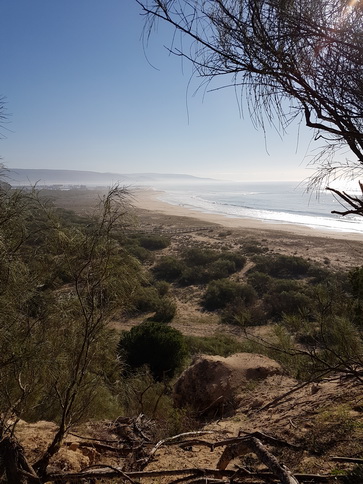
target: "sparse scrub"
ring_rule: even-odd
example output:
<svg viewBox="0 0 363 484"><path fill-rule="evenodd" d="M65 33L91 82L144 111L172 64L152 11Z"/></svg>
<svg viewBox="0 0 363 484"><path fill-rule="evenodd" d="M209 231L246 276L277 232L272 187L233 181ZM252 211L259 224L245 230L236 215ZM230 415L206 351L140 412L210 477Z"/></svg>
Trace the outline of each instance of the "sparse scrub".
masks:
<svg viewBox="0 0 363 484"><path fill-rule="evenodd" d="M159 440L179 433L194 430L200 425L189 414L186 409L175 409L171 393L172 391L169 381L155 381L148 368L144 367L125 377L121 382L119 399L123 409L123 413L127 416L133 417L137 415L143 414L154 421L155 425L155 440Z"/></svg>
<svg viewBox="0 0 363 484"><path fill-rule="evenodd" d="M252 240L249 240L245 241L241 241L241 247L243 251L243 253L250 256L252 255L256 255L265 253L269 250L268 249L267 247L263 246L257 241Z"/></svg>
<svg viewBox="0 0 363 484"><path fill-rule="evenodd" d="M250 326L256 326L265 324L267 320L267 316L261 304L252 304L248 305L241 299L236 299L236 300L228 304L222 312L221 317L221 323L226 324L243 327Z"/></svg>
<svg viewBox="0 0 363 484"><path fill-rule="evenodd" d="M320 455L327 452L335 446L342 440L347 440L352 437L355 427L354 419L350 414L350 410L349 406L343 405L336 407L327 408L324 410L320 411L314 420L314 425L311 431L307 435L307 440L305 444L309 450L318 455ZM346 483L350 481L342 481Z"/></svg>
<svg viewBox="0 0 363 484"><path fill-rule="evenodd" d="M166 248L170 245L170 238L164 237L166 236L156 235L150 235L148 236L141 236L139 240L139 243L142 248L152 251L159 250Z"/></svg>
<svg viewBox="0 0 363 484"><path fill-rule="evenodd" d="M145 263L147 262L152 263L154 260L154 255L148 250L138 245L129 245L128 248L129 253L135 257L141 262Z"/></svg>
<svg viewBox="0 0 363 484"><path fill-rule="evenodd" d="M188 336L186 338L186 342L190 355L204 354L213 355L219 355L225 357L241 352L249 352L251 346L249 342L243 343L238 342L235 338L221 334L218 334L206 337Z"/></svg>
<svg viewBox="0 0 363 484"><path fill-rule="evenodd" d="M275 255L273 256L257 256L254 258L255 266L253 270L256 271L265 273L273 277L280 278L298 278L306 276L310 267L310 262L301 257L281 255Z"/></svg>
<svg viewBox="0 0 363 484"><path fill-rule="evenodd" d="M215 250L203 248L195 247L187 249L182 253L182 257L186 265L191 267L196 266L204 266L213 262L219 258L219 252Z"/></svg>

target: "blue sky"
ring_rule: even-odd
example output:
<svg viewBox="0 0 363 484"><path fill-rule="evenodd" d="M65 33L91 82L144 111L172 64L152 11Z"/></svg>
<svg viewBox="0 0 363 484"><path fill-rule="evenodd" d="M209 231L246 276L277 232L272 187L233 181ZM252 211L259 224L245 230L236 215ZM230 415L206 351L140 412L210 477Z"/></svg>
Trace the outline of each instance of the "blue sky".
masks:
<svg viewBox="0 0 363 484"><path fill-rule="evenodd" d="M145 50L141 37L144 22L139 5L133 0L0 0L0 94L5 97L8 118L2 131L4 138L0 144L1 161L9 168L44 168L89 170L103 172L130 173L152 172L159 173L179 173L235 180L302 180L311 174L305 159L312 133L304 127L293 126L282 140L272 129L265 134L255 130L247 114L241 119L234 91L230 89L208 92L201 89L195 94L199 79L190 80L192 69L186 62L168 53L172 31L161 24Z"/></svg>

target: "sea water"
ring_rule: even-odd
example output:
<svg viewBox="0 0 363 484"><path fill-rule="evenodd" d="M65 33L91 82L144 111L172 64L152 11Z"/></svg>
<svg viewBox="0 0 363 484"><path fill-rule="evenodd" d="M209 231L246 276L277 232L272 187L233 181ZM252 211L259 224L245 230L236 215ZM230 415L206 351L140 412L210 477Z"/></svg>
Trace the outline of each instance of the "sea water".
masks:
<svg viewBox="0 0 363 484"><path fill-rule="evenodd" d="M232 182L210 183L206 182L181 185L162 185L163 192L158 198L165 202L201 212L223 215L227 217L256 219L273 224L292 224L333 231L363 233L363 217L354 215L343 216L330 213L334 210L345 211L337 197L327 190L313 191L307 192L306 188L296 182L268 182L262 183Z"/></svg>

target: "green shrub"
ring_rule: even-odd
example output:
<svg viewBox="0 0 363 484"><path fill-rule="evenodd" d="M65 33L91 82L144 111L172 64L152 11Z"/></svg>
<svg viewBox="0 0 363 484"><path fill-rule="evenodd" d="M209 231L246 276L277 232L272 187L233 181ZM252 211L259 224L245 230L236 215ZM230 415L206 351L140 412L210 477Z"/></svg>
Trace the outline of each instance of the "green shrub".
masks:
<svg viewBox="0 0 363 484"><path fill-rule="evenodd" d="M150 235L148 236L144 236L140 237L139 242L141 247L143 247L143 248L151 251L164 249L170 245L170 238L165 237L160 235Z"/></svg>
<svg viewBox="0 0 363 484"><path fill-rule="evenodd" d="M236 267L234 262L227 259L222 259L222 258L213 262L208 266L207 270L208 280L210 280L226 278L230 275L236 272Z"/></svg>
<svg viewBox="0 0 363 484"><path fill-rule="evenodd" d="M195 247L193 248L189 248L184 251L182 256L184 261L187 265L192 267L195 266L204 266L218 259L219 255L219 251L208 249Z"/></svg>
<svg viewBox="0 0 363 484"><path fill-rule="evenodd" d="M151 373L156 380L160 380L174 376L175 372L180 369L187 354L184 337L179 331L162 323L149 321L134 327L129 331L122 334L118 345L118 354L128 368L132 371L145 365L149 367Z"/></svg>
<svg viewBox="0 0 363 484"><path fill-rule="evenodd" d="M235 267L235 270L241 270L245 265L247 260L245 256L240 252L234 252L230 251L228 252L223 252L220 257L220 259L225 260L227 260L234 263Z"/></svg>
<svg viewBox="0 0 363 484"><path fill-rule="evenodd" d="M133 306L136 311L141 313L146 312L155 311L160 302L160 296L157 289L152 286L148 286L144 287L139 287L133 297Z"/></svg>
<svg viewBox="0 0 363 484"><path fill-rule="evenodd" d="M226 306L221 315L221 323L226 324L244 327L245 326L255 326L265 324L267 317L265 312L260 304L254 305L246 305L242 299L237 299Z"/></svg>
<svg viewBox="0 0 363 484"><path fill-rule="evenodd" d="M187 286L201 283L204 279L205 270L203 269L198 267L198 269L191 267L185 267L179 279L178 278L178 283L182 286Z"/></svg>
<svg viewBox="0 0 363 484"><path fill-rule="evenodd" d="M262 272L254 271L255 272L251 272L248 276L248 283L256 290L257 294L261 297L266 293L268 292L274 281L272 277Z"/></svg>
<svg viewBox="0 0 363 484"><path fill-rule="evenodd" d="M203 304L204 308L211 311L224 308L227 304L239 296L240 289L241 285L237 283L228 279L219 279L221 280L211 281L209 284L203 300Z"/></svg>
<svg viewBox="0 0 363 484"><path fill-rule="evenodd" d="M262 254L268 251L268 248L263 246L258 242L253 240L249 240L247 241L242 241L241 246L242 244L243 251L245 254L252 255Z"/></svg>
<svg viewBox="0 0 363 484"><path fill-rule="evenodd" d="M175 315L177 307L175 302L172 298L168 297L162 297L159 301L156 307L156 312L151 319L156 322L167 323L171 322Z"/></svg>
<svg viewBox="0 0 363 484"><path fill-rule="evenodd" d="M148 250L140 246L136 245L132 245L132 246L127 247L128 252L133 256L137 258L140 262L153 262L154 258L154 255Z"/></svg>
<svg viewBox="0 0 363 484"><path fill-rule="evenodd" d="M210 283L205 294L203 302L205 309L213 311L213 310L225 308L228 304L234 301L239 300L243 302L247 306L251 305L256 299L256 293L252 287L246 284L244 285L237 283L228 279L219 279Z"/></svg>
<svg viewBox="0 0 363 484"><path fill-rule="evenodd" d="M271 294L274 293L278 294L282 292L304 292L304 288L300 281L285 279L274 279L276 280L272 280L272 283L269 291Z"/></svg>
<svg viewBox="0 0 363 484"><path fill-rule="evenodd" d="M237 341L235 338L221 334L217 334L215 335L206 337L188 336L185 337L187 347L191 356L198 354L220 355L221 356L226 357L239 352L244 352L246 349L246 345Z"/></svg>
<svg viewBox="0 0 363 484"><path fill-rule="evenodd" d="M183 259L187 267L183 274L181 281L184 284L203 283L208 282L214 279L225 278L243 267L247 259L241 254L242 253L225 251L221 252L215 250L199 248L191 248L183 252Z"/></svg>
<svg viewBox="0 0 363 484"><path fill-rule="evenodd" d="M257 256L254 258L255 264L254 271L262 272L268 274L273 277L280 278L297 278L307 276L310 266L310 262L301 257L281 255L276 255L274 256Z"/></svg>
<svg viewBox="0 0 363 484"><path fill-rule="evenodd" d="M311 265L307 271L307 275L310 279L310 284L316 284L321 283L327 280L331 275L331 271L328 269L319 265Z"/></svg>
<svg viewBox="0 0 363 484"><path fill-rule="evenodd" d="M159 262L153 269L156 278L165 280L169 282L176 281L182 274L185 269L185 264L180 260L172 256L164 256Z"/></svg>
<svg viewBox="0 0 363 484"><path fill-rule="evenodd" d="M278 320L282 318L284 314L298 314L302 313L307 314L311 306L311 299L304 294L298 291L284 291L280 292L275 292L268 294L263 298L269 315L272 319Z"/></svg>
<svg viewBox="0 0 363 484"><path fill-rule="evenodd" d="M165 281L156 281L156 282L154 285L158 292L160 296L164 296L169 293L170 288L170 284Z"/></svg>

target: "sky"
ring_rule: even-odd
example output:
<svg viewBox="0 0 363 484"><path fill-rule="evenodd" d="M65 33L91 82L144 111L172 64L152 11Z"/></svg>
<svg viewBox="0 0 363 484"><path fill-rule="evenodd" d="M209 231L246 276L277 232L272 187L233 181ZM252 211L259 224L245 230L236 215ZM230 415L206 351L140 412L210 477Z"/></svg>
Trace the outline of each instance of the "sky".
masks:
<svg viewBox="0 0 363 484"><path fill-rule="evenodd" d="M234 89L225 89L211 92L200 87L201 80L192 76L192 66L168 52L173 33L167 25L160 25L146 46L142 39L144 20L141 9L136 0L0 0L0 93L4 98L7 118L3 123L0 150L3 164L9 168L43 168L84 170L119 173L178 173L229 180L258 181L302 180L313 174L308 165L312 133L303 126L293 125L283 139L271 128L265 133L255 129L247 113L241 116Z"/></svg>

